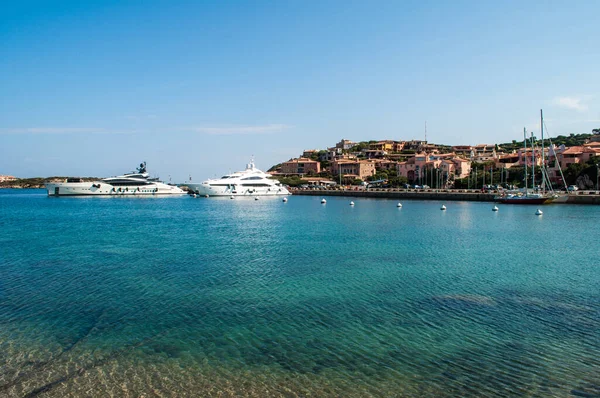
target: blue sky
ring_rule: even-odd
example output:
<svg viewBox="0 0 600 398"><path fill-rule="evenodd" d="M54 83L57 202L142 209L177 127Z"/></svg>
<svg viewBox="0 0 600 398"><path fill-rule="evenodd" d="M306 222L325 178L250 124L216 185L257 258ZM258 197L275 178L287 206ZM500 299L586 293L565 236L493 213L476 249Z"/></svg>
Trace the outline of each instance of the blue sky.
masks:
<svg viewBox="0 0 600 398"><path fill-rule="evenodd" d="M130 171L144 159L151 173L181 183L191 175L195 181L244 167L252 155L262 169L298 155L303 149L331 147L342 138L355 140L386 139L423 139L427 121L427 141L444 144L499 143L521 138L523 127L539 132L539 109L543 108L550 135L587 132L600 127L600 40L594 17L600 14L599 1L252 1L144 1L21 1L4 4L0 20L0 173L23 177L65 175L80 176L108 176Z"/></svg>

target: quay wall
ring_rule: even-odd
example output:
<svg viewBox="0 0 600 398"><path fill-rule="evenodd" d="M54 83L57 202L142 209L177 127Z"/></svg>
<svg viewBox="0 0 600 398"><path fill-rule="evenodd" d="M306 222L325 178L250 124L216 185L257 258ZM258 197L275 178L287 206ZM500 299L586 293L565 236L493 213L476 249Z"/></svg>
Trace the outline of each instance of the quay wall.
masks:
<svg viewBox="0 0 600 398"><path fill-rule="evenodd" d="M326 196L361 197L375 198L396 199L434 200L451 201L465 201L494 202L494 198L498 193L488 193L477 190L430 190L384 189L357 190L347 189L323 190L300 190L296 189L291 191L293 195ZM553 204L593 204L600 205L600 192L595 191L583 192L577 192L569 195L566 201L556 202Z"/></svg>
<svg viewBox="0 0 600 398"><path fill-rule="evenodd" d="M600 205L600 194L596 193L588 193L583 192L573 195L569 195L568 199L566 203L573 204L591 204Z"/></svg>
<svg viewBox="0 0 600 398"><path fill-rule="evenodd" d="M472 191L474 192L464 191L458 192L429 190L379 189L373 189L369 190L293 190L291 194L296 195L329 196L363 197L376 198L399 199L434 200L467 201L472 201L493 202L495 194L488 193L484 193L480 191Z"/></svg>

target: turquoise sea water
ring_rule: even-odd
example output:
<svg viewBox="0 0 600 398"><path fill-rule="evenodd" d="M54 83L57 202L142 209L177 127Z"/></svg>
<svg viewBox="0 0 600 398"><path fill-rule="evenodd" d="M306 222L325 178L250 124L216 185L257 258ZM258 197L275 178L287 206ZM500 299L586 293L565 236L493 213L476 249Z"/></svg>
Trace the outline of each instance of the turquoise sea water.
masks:
<svg viewBox="0 0 600 398"><path fill-rule="evenodd" d="M355 206L348 206L350 199L330 197L324 206L318 197L292 196L286 204L278 198L260 200L176 197L170 198L48 198L43 190L0 190L0 396L17 397L116 396L312 396L369 397L532 396L537 397L600 396L600 264L597 238L600 234L600 206L545 205L543 217L534 216L535 206L506 205L492 213L490 203L447 202L447 211L440 211L441 201L404 201L400 210L395 201L354 198Z"/></svg>

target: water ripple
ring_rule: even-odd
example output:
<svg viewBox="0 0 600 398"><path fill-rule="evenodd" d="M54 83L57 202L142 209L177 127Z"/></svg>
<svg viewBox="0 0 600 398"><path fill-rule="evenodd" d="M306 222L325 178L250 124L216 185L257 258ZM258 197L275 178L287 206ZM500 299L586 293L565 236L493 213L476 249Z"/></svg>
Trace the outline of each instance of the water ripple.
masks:
<svg viewBox="0 0 600 398"><path fill-rule="evenodd" d="M530 210L516 205L494 215L486 204L456 202L442 215L437 203L410 201L399 212L392 200L362 200L352 209L342 198L331 198L324 207L313 197L292 197L285 205L279 200L212 200L184 198L101 200L54 199L39 195L0 193L0 382L0 396L16 397L104 396L333 396L356 397L389 396L412 397L598 396L600 392L600 312L599 277L582 234L597 234L600 227L585 221L599 209L565 206L548 208L543 221L531 217ZM561 237L547 234L550 229L566 231ZM530 245L540 241L551 249ZM557 247L569 248L568 257Z"/></svg>

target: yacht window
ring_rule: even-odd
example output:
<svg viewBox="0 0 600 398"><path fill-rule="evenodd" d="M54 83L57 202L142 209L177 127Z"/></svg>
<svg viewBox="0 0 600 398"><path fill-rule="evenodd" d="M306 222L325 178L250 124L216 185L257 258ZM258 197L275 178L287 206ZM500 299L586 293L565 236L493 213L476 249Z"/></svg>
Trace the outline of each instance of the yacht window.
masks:
<svg viewBox="0 0 600 398"><path fill-rule="evenodd" d="M134 181L126 180L122 180L120 181L109 181L109 185L110 184L114 186L139 186L148 185L150 184L144 181Z"/></svg>
<svg viewBox="0 0 600 398"><path fill-rule="evenodd" d="M242 180L262 180L263 178L259 176L254 176L250 177L242 178Z"/></svg>
<svg viewBox="0 0 600 398"><path fill-rule="evenodd" d="M249 183L245 184L241 184L242 186L247 187L267 187L271 186L269 184L261 183Z"/></svg>

